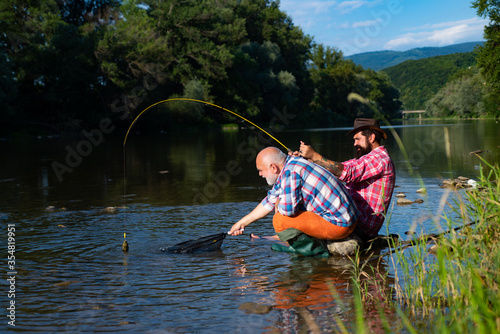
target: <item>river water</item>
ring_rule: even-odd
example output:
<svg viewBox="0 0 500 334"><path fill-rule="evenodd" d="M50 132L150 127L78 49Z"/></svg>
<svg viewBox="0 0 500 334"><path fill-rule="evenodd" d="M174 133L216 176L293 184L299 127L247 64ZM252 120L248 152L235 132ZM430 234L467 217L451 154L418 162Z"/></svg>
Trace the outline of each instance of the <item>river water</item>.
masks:
<svg viewBox="0 0 500 334"><path fill-rule="evenodd" d="M305 258L270 250L270 242L263 239L250 239L248 234L269 235L273 233L271 216L251 225L243 236L226 238L220 251L194 254L164 254L160 248L205 235L228 231L232 224L255 207L269 188L255 169L254 158L259 149L268 145L259 134L250 130L212 133L148 134L131 133L124 151L120 134L95 136L90 140L47 139L0 142L2 162L0 169L0 219L3 224L2 248L4 277L14 277L16 284L5 285L0 297L3 311L2 328L33 332L264 333L303 333L317 327L324 332L331 332L340 322L353 331L354 313L350 305L353 295L348 260ZM397 176L395 193L402 192L411 200L422 198L425 203L406 206L391 205L389 223L384 225L380 234L395 233L406 239L408 229L423 233L446 230L441 213L453 214L445 202L452 203L464 193L452 194L439 186L442 179L463 176L477 179L480 160L468 152L482 150L481 156L490 162L500 161L500 125L492 119L453 122L427 121L394 126L386 145L396 165ZM277 139L296 150L301 139L327 157L342 161L353 157L352 139L345 136L349 128L274 132ZM394 279L390 261L382 261L379 268L388 277L379 281L380 288L373 291L388 291ZM376 309L365 304L367 322L373 332L383 331ZM15 264L7 262L8 226L15 229ZM245 302L269 306L263 314L246 312L240 308ZM15 301L15 327L8 324L7 309ZM130 248L128 254L121 251L125 232ZM387 313L394 330L400 325L392 313ZM397 144L394 133L400 138L406 150L406 156ZM416 189L427 187L428 195L417 194Z"/></svg>

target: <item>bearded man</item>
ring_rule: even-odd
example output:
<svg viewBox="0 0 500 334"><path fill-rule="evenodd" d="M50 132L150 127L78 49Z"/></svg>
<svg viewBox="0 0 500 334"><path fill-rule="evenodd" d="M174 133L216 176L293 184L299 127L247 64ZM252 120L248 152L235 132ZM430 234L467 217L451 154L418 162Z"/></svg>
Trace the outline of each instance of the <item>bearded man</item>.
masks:
<svg viewBox="0 0 500 334"><path fill-rule="evenodd" d="M358 214L355 206L345 187L340 181L324 168L303 158L287 155L275 147L268 147L259 152L256 159L256 166L260 176L266 179L268 184L273 186L267 195L256 208L233 225L228 234L233 235L240 235L249 224L264 217L274 210L273 225L275 230L282 241L289 241L283 237L284 230L297 230L309 236L322 240L336 240L345 238L353 231L357 223Z"/></svg>
<svg viewBox="0 0 500 334"><path fill-rule="evenodd" d="M353 135L356 158L343 162L338 162L325 158L316 152L308 145L301 141L300 150L292 155L301 156L327 169L342 181L346 183L347 188L359 211L359 221L354 233L365 242L377 236L379 231L383 224L391 199L395 183L395 167L386 149L381 143L381 139L387 139L386 133L381 129L377 120L362 118L357 118L354 122L354 128L346 135Z"/></svg>

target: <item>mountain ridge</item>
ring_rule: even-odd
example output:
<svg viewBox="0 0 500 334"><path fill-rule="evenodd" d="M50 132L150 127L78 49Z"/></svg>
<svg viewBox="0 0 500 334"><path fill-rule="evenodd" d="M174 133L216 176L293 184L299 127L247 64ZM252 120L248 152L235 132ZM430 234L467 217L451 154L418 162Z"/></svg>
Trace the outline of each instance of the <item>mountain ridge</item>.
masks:
<svg viewBox="0 0 500 334"><path fill-rule="evenodd" d="M449 45L442 47L425 47L415 48L405 51L394 51L390 50L374 51L356 54L344 58L349 59L366 69L371 69L376 71L395 66L407 60L417 60L432 57L457 53L465 53L474 51L475 47L479 45L483 45L485 41L476 41Z"/></svg>

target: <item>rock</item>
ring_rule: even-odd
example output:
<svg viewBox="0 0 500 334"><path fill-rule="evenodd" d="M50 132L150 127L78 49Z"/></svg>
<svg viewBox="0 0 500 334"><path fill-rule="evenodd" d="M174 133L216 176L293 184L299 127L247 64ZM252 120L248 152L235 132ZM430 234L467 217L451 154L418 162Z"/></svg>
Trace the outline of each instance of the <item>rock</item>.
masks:
<svg viewBox="0 0 500 334"><path fill-rule="evenodd" d="M438 251L439 248L443 249L443 245L432 244L427 250L430 254L437 255ZM450 252L453 252L453 249L450 247L446 248L444 248L445 251L446 249Z"/></svg>
<svg viewBox="0 0 500 334"><path fill-rule="evenodd" d="M347 237L343 239L339 240L331 241L327 241L327 248L331 255L344 256L350 255L354 255L361 246L363 242L356 234L352 234Z"/></svg>
<svg viewBox="0 0 500 334"><path fill-rule="evenodd" d="M454 180L450 179L446 179L442 181L441 187L444 188L455 188L457 184L458 183Z"/></svg>
<svg viewBox="0 0 500 334"><path fill-rule="evenodd" d="M419 189L415 192L422 194L426 194L427 192L426 188L421 188Z"/></svg>
<svg viewBox="0 0 500 334"><path fill-rule="evenodd" d="M239 309L245 312L245 313L258 314L265 314L269 313L272 309L272 306L259 304L251 302L245 302L239 306Z"/></svg>
<svg viewBox="0 0 500 334"><path fill-rule="evenodd" d="M398 198L396 203L399 205L408 205L413 203L414 202L405 198Z"/></svg>
<svg viewBox="0 0 500 334"><path fill-rule="evenodd" d="M413 202L416 203L422 203L425 201L422 199L417 199Z"/></svg>
<svg viewBox="0 0 500 334"><path fill-rule="evenodd" d="M47 206L45 209L45 211L52 212L56 210L55 206Z"/></svg>
<svg viewBox="0 0 500 334"><path fill-rule="evenodd" d="M107 207L103 209L103 212L109 213L113 213L117 211L117 208L115 207Z"/></svg>
<svg viewBox="0 0 500 334"><path fill-rule="evenodd" d="M395 197L400 198L405 198L406 196L406 195L402 193L399 193L395 195Z"/></svg>
<svg viewBox="0 0 500 334"><path fill-rule="evenodd" d="M465 188L469 188L477 186L477 182L474 180L466 177L460 176L458 178L454 179L449 179L443 180L441 187L446 188L461 189Z"/></svg>
<svg viewBox="0 0 500 334"><path fill-rule="evenodd" d="M433 244L435 245L431 245L428 249L428 251L430 254L437 255L437 249L438 249L437 245Z"/></svg>
<svg viewBox="0 0 500 334"><path fill-rule="evenodd" d="M293 285L288 288L292 291L299 292L304 292L308 290L310 286L310 285L306 283L298 283Z"/></svg>

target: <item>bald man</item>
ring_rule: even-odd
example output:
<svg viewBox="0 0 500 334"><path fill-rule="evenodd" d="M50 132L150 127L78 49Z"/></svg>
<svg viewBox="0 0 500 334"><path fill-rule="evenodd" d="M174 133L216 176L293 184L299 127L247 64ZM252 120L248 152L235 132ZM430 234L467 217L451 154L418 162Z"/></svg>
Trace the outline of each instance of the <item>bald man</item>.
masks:
<svg viewBox="0 0 500 334"><path fill-rule="evenodd" d="M288 156L275 147L267 147L258 154L256 160L256 166L260 176L266 179L267 183L273 186L266 196L256 208L233 225L228 234L233 235L241 235L246 227L253 222L266 216L275 209L273 220L274 229L278 234L289 228L294 228L314 238L325 240L337 240L345 238L353 231L356 226L358 216L356 207L343 184L334 176L324 168L301 157Z"/></svg>

